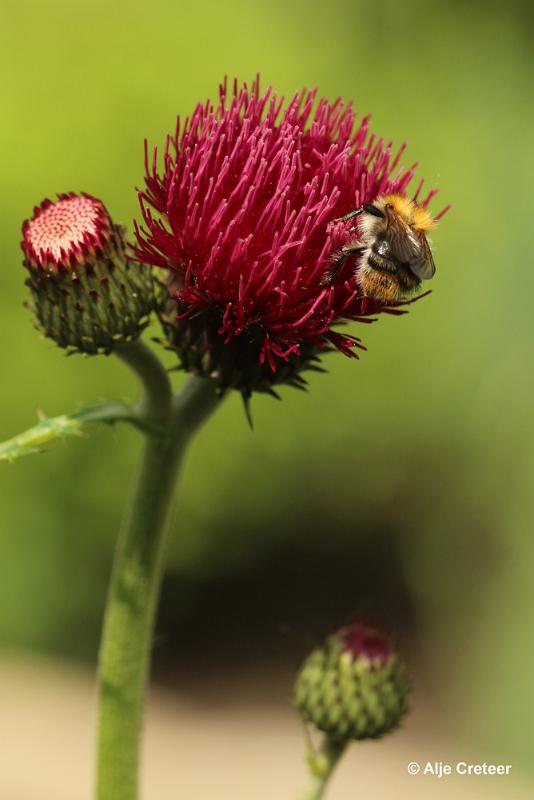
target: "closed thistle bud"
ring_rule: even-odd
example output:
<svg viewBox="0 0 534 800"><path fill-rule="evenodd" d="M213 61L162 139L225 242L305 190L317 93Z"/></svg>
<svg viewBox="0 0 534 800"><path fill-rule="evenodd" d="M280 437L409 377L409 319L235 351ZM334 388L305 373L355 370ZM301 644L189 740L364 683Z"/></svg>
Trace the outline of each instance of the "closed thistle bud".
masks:
<svg viewBox="0 0 534 800"><path fill-rule="evenodd" d="M408 687L405 667L392 647L388 638L361 623L356 623L339 631L328 639L323 646L313 651L305 661L297 678L295 689L295 703L305 721L309 722L338 742L378 738L396 728L407 710Z"/></svg>
<svg viewBox="0 0 534 800"><path fill-rule="evenodd" d="M150 314L155 306L155 291L151 267L131 260L127 255L123 228L113 223L103 203L89 194L59 194L56 203L46 199L35 209L32 218L24 222L22 248L25 255L24 265L29 273L26 283L31 293L31 304L37 329L70 353L79 352L88 354L109 353L115 346L136 339L148 323Z"/></svg>

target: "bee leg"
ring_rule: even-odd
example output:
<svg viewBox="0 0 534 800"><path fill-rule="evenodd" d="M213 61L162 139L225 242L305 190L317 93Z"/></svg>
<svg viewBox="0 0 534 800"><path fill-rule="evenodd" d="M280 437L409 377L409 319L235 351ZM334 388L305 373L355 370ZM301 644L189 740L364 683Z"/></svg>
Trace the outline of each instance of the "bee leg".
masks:
<svg viewBox="0 0 534 800"><path fill-rule="evenodd" d="M367 213L377 217L384 218L385 216L383 212L375 206L371 204L365 204L360 207L341 217L334 220L335 222L340 221L347 221L352 219L364 213Z"/></svg>
<svg viewBox="0 0 534 800"><path fill-rule="evenodd" d="M342 248L334 257L330 264L329 270L325 273L320 282L320 286L330 286L338 276L341 269L347 257L361 254L367 250L367 246L363 246L358 243L353 243Z"/></svg>

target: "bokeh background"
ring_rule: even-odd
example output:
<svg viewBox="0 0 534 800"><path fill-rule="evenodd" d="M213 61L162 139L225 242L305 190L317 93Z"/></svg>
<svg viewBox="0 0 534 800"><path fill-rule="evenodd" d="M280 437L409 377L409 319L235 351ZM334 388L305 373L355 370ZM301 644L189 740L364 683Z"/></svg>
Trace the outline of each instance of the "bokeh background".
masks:
<svg viewBox="0 0 534 800"><path fill-rule="evenodd" d="M450 745L484 760L514 764L514 773L534 786L534 623L532 486L534 481L532 270L533 102L532 10L522 2L394 2L272 0L219 2L3 0L0 4L1 285L0 439L32 425L38 408L52 416L99 397L135 397L135 382L114 358L67 358L34 332L27 316L19 247L21 222L44 196L83 189L102 198L115 218L130 223L138 210L135 189L142 182L143 137L161 143L177 117L215 92L224 74L250 80L257 72L286 97L303 86L317 85L324 96L352 98L359 113L373 114L373 130L397 143L409 141L405 162L419 161L421 174L441 191L432 208L454 204L433 237L438 270L431 295L402 319L385 318L362 331L369 351L357 362L329 355L329 374L312 376L309 396L286 389L282 404L261 396L254 401L255 432L248 430L239 397L233 395L200 434L187 459L158 626L154 677L169 704L184 703L192 729L209 709L209 745L216 753L233 727L237 707L251 712L240 728L250 751L255 734L259 769L239 776L237 767L219 766L217 797L263 797L259 752L276 772L276 760L265 742L290 741L298 763L301 733L288 708L293 669L329 628L362 615L392 628L413 663L415 726L397 736L415 736L408 760L424 758L433 740L438 760ZM82 714L57 731L58 704L79 681L90 687L115 534L140 442L135 433L125 428L66 443L0 470L0 623L2 692L14 708L31 696L27 724L12 741L13 757L0 768L0 796L10 800L90 797L87 783L42 777L40 794L31 794L27 752L16 765L15 745L28 740L33 708L58 752L74 737L90 746L90 719ZM373 746L367 787L377 790L388 780L400 790L404 770L391 743ZM157 797L178 797L171 749L165 751L169 784L159 784ZM461 784L465 797L489 797L494 785L473 782ZM332 787L332 798L356 797L357 779ZM281 777L273 796L291 796ZM208 797L207 791L190 789L188 797Z"/></svg>

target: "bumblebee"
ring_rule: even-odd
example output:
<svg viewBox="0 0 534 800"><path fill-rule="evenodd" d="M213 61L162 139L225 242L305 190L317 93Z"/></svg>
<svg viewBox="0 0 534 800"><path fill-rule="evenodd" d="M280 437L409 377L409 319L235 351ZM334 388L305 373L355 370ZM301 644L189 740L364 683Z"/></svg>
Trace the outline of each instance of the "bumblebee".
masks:
<svg viewBox="0 0 534 800"><path fill-rule="evenodd" d="M392 194L378 197L373 204L365 204L336 221L347 221L360 216L359 239L350 242L332 256L328 269L320 284L327 287L334 282L348 257L361 256L355 271L356 279L364 295L384 303L391 303L406 300L418 290L423 280L431 279L435 273L434 261L426 234L436 223L426 208L401 195Z"/></svg>

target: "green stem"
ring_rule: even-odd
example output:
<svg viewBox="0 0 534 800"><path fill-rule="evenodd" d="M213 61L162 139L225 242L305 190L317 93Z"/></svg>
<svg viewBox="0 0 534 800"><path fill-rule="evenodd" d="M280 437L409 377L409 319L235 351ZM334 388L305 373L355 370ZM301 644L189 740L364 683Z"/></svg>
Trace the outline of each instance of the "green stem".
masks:
<svg viewBox="0 0 534 800"><path fill-rule="evenodd" d="M142 349L134 352L130 349L126 357L122 356L142 378L145 388L144 406L146 417L166 426L167 436L147 436L135 489L126 513L119 536L107 602L99 661L99 711L97 757L97 800L135 800L138 796L138 781L141 727L155 616L161 586L166 540L174 497L177 472L189 439L220 401L211 382L205 379L193 378L173 401L167 377L159 365L160 375L154 374L155 365Z"/></svg>
<svg viewBox="0 0 534 800"><path fill-rule="evenodd" d="M90 423L115 424L119 422L127 422L144 431L156 433L161 432L160 423L166 424L171 410L172 397L170 381L157 356L140 339L133 342L118 346L114 352L133 369L140 379L144 388L144 394L139 408L134 408L125 403L107 401L87 406L73 413L50 418L41 413L38 424L24 432L0 444L0 461L12 462L27 455L41 452L44 445L61 438L84 435L86 426Z"/></svg>
<svg viewBox="0 0 534 800"><path fill-rule="evenodd" d="M172 387L167 373L164 369L159 359L151 349L140 338L130 343L117 347L114 353L136 373L143 385L143 396L139 412L150 423L166 422L170 411L172 400Z"/></svg>
<svg viewBox="0 0 534 800"><path fill-rule="evenodd" d="M346 743L341 743L325 735L322 743L319 752L310 752L308 756L308 763L310 771L310 779L307 787L300 800L322 800L328 783L336 765L343 753L346 747Z"/></svg>

